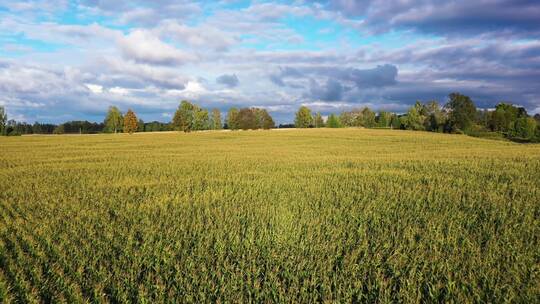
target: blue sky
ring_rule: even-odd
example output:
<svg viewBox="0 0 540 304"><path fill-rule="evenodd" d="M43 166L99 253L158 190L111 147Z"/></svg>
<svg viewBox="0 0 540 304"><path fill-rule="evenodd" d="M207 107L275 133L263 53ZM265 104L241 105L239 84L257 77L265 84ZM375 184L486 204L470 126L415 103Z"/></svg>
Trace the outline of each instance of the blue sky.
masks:
<svg viewBox="0 0 540 304"><path fill-rule="evenodd" d="M145 121L169 121L181 99L188 99L205 107L226 110L232 106L254 106L267 108L278 122L290 122L299 105L306 105L325 114L367 106L374 109L402 112L417 100L445 102L447 94L457 91L470 95L479 107L489 108L503 100L524 106L531 113L540 112L540 5L538 1L509 1L505 0L453 1L416 0L406 1L356 1L352 0L310 1L196 1L148 0L130 1L88 0L10 1L0 0L0 104L6 107L10 118L27 121L58 122L83 119L101 122L109 105L115 105L125 112L130 107Z"/></svg>

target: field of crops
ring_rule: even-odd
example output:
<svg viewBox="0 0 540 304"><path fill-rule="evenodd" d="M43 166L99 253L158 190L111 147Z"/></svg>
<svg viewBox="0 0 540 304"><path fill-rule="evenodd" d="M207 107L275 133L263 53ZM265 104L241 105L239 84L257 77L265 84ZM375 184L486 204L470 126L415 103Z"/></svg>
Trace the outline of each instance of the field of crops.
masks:
<svg viewBox="0 0 540 304"><path fill-rule="evenodd" d="M153 133L127 135L37 136L0 139L0 302L149 302L343 302L514 302L539 303L540 295L540 145L527 145L434 133L357 129L309 129L305 130L180 133Z"/></svg>

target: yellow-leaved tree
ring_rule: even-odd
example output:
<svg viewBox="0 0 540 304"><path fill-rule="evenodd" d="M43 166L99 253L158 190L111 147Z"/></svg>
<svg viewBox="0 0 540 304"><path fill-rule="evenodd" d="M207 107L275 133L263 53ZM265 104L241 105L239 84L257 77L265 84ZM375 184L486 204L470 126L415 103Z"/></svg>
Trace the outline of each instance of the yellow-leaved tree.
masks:
<svg viewBox="0 0 540 304"><path fill-rule="evenodd" d="M128 110L124 117L124 127L123 129L124 133L128 133L132 134L132 133L137 131L138 127L138 120L134 112L130 109L128 109Z"/></svg>

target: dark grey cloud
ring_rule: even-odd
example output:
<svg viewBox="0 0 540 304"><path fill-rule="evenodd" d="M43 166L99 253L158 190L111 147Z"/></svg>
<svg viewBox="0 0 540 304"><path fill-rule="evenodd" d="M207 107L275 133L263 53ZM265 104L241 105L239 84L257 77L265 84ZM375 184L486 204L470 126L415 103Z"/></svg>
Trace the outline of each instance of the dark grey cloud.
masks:
<svg viewBox="0 0 540 304"><path fill-rule="evenodd" d="M332 96L337 96L338 87L334 81L347 82L354 84L358 89L371 88L375 88L395 85L397 82L396 78L398 74L398 70L396 66L389 64L385 64L370 69L366 69L339 67L339 65L318 67L316 66L300 67L296 68L292 67L280 67L279 72L275 73L269 75L270 80L278 86L286 86L286 79L311 79L311 77L321 77L333 80L326 83L326 87L333 92ZM313 82L310 80L310 90L313 91Z"/></svg>
<svg viewBox="0 0 540 304"><path fill-rule="evenodd" d="M398 70L396 66L388 64L385 64L372 69L352 69L348 70L345 79L349 79L353 81L359 88L365 88L390 86L397 83L396 79L398 72Z"/></svg>
<svg viewBox="0 0 540 304"><path fill-rule="evenodd" d="M321 85L312 79L310 82L310 87L309 94L305 94L305 98L306 97L317 100L328 101L338 101L342 100L344 89L343 85L339 81L329 78L324 85Z"/></svg>
<svg viewBox="0 0 540 304"><path fill-rule="evenodd" d="M216 78L216 83L224 85L230 88L233 88L239 85L239 80L236 74L232 74L228 75L227 73Z"/></svg>
<svg viewBox="0 0 540 304"><path fill-rule="evenodd" d="M489 32L507 32L523 36L533 35L538 36L540 32L540 2L536 0L485 0L481 1L453 0L448 1L442 0L385 1L372 1L330 0L327 4L328 9L337 10L347 17L364 19L364 24L372 31L378 32L410 28L424 32L445 35L454 35L479 34Z"/></svg>
<svg viewBox="0 0 540 304"><path fill-rule="evenodd" d="M299 86L297 85L292 84L288 83L285 83L285 79L288 78L298 79L299 78L303 78L305 75L297 69L293 67L286 66L284 67L279 67L278 71L274 73L269 75L269 80L278 86L283 87L287 86L295 88L299 88Z"/></svg>

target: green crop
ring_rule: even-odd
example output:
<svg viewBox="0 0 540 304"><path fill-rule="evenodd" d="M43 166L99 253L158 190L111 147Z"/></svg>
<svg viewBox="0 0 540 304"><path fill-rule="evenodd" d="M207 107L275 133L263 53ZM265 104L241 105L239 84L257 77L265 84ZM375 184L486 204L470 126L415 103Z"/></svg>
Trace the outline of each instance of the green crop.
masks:
<svg viewBox="0 0 540 304"><path fill-rule="evenodd" d="M135 302L148 303L173 302L505 302L539 303L540 295L540 145L526 145L436 133L357 129L307 129L303 130L126 134L74 136L35 136L0 139L0 303L13 302Z"/></svg>

